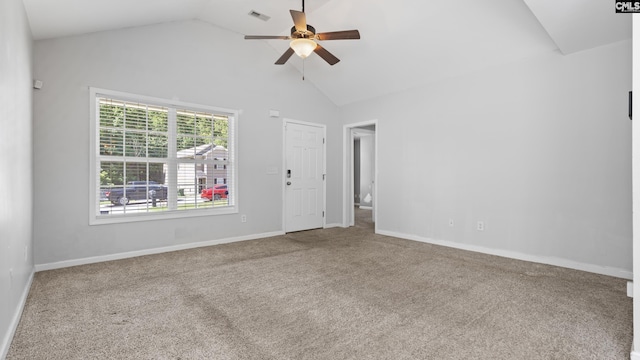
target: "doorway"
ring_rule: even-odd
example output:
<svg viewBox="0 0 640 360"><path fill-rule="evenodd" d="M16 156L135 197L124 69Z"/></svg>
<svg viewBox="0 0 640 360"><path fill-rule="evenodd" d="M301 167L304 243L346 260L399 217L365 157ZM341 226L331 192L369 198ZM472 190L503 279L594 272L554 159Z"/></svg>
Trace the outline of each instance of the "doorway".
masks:
<svg viewBox="0 0 640 360"><path fill-rule="evenodd" d="M345 149L344 160L344 207L343 226L357 226L371 229L375 231L377 220L377 153L377 134L376 130L377 120L345 125L344 130Z"/></svg>
<svg viewBox="0 0 640 360"><path fill-rule="evenodd" d="M289 120L284 120L284 176L283 180L284 186L284 232L291 232L321 228L325 227L325 140L326 126Z"/></svg>

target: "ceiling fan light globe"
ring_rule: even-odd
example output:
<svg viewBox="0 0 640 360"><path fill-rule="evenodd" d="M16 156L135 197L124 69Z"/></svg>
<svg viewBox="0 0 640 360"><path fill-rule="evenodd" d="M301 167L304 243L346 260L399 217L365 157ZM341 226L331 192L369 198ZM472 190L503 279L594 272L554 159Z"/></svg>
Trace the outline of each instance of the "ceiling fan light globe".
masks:
<svg viewBox="0 0 640 360"><path fill-rule="evenodd" d="M299 57L303 59L307 57L314 51L318 44L314 41L309 39L295 39L290 42L290 46Z"/></svg>

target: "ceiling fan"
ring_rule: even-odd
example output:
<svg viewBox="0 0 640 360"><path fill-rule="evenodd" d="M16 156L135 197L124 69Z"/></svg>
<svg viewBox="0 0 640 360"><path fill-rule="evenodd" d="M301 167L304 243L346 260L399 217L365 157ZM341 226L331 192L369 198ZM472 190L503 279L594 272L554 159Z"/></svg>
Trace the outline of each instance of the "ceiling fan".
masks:
<svg viewBox="0 0 640 360"><path fill-rule="evenodd" d="M244 39L253 40L278 39L287 40L291 40L290 46L280 58L274 64L281 65L285 64L290 57L295 53L303 59L307 57L313 52L317 54L329 64L333 65L340 61L338 58L317 43L317 41L329 40L360 39L360 35L358 30L352 30L318 33L313 26L307 24L304 9L304 0L302 0L302 11L290 10L294 25L291 29L291 36L272 36L246 35Z"/></svg>

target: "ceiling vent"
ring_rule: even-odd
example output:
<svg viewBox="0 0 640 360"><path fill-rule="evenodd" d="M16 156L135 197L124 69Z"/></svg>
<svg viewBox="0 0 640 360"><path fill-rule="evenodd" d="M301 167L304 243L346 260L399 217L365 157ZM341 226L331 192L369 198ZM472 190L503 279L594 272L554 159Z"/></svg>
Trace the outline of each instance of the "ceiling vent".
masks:
<svg viewBox="0 0 640 360"><path fill-rule="evenodd" d="M270 16L265 15L258 12L254 10L251 10L249 13L249 15L255 17L264 21L268 21L270 18Z"/></svg>

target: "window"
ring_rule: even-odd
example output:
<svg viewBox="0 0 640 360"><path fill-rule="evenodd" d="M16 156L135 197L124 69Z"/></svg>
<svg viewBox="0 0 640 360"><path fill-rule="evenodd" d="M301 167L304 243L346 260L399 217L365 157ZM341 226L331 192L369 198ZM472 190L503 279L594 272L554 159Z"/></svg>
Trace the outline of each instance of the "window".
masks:
<svg viewBox="0 0 640 360"><path fill-rule="evenodd" d="M237 118L237 111L91 88L91 125L92 130L91 155L92 168L91 185L90 223L94 224L204 215L235 213L237 196L235 176L235 122ZM224 190L215 184L226 184Z"/></svg>

